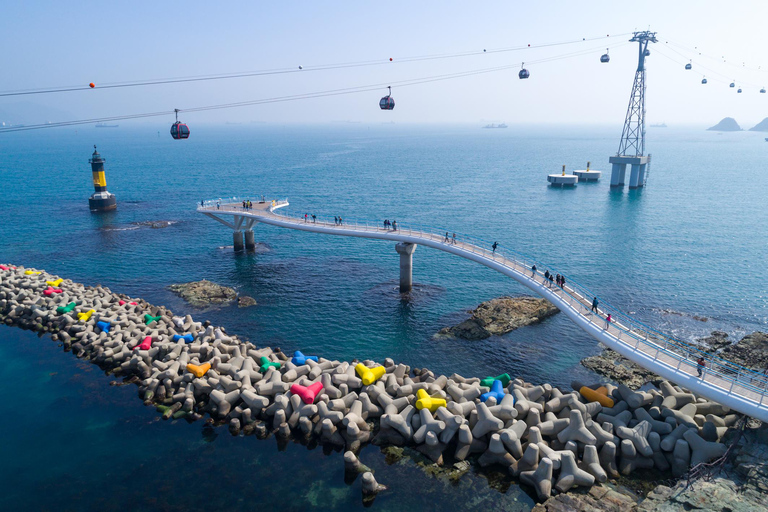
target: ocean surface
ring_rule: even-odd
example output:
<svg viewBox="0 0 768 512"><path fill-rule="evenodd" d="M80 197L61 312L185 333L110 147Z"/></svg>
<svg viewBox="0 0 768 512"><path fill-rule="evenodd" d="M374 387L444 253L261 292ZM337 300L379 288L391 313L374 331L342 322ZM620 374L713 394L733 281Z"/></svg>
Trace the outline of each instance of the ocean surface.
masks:
<svg viewBox="0 0 768 512"><path fill-rule="evenodd" d="M533 382L567 386L572 379L597 380L578 363L600 349L562 314L503 336L476 342L434 339L439 328L459 322L481 302L498 296L526 294L519 284L485 267L421 246L414 254L415 291L405 298L397 292L399 260L392 243L290 231L258 224L254 229L260 250L255 254L233 254L231 230L194 211L199 200L236 196L288 198L290 213L433 226L436 232L466 233L535 257L651 326L690 341L720 329L737 339L768 324L766 162L767 144L759 132L715 133L696 128L648 128L647 147L653 158L646 189L610 190L608 156L616 152L621 127L521 126L486 131L476 126L417 126L340 124L320 126L194 126L189 140L172 141L165 126L58 129L0 135L0 177L4 186L0 211L0 261L36 267L88 284L98 284L223 326L254 343L341 359L386 357L439 372L481 377L507 372ZM0 372L7 417L0 427L4 455L0 464L0 485L6 510L247 510L259 507L290 510L363 508L359 480L345 484L341 453L289 443L230 436L226 429L179 421L163 422L153 408L143 406L134 386L113 386L98 368L63 352L50 338L0 326ZM376 498L374 510L435 510L445 508L529 510L534 501L506 475L472 471L453 485L425 473L412 458L394 461L369 445L360 457L390 489ZM169 284L205 278L231 287L258 300L256 307L191 308L167 290ZM117 195L118 211L95 216L88 211L93 143L105 159L108 189ZM546 174L586 167L604 171L602 182L565 189L548 188Z"/></svg>

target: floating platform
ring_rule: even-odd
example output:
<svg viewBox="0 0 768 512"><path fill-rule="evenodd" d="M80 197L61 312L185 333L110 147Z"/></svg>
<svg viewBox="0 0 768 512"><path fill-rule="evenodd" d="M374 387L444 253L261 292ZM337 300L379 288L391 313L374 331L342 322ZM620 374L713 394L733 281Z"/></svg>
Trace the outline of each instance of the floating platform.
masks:
<svg viewBox="0 0 768 512"><path fill-rule="evenodd" d="M553 186L559 186L563 187L570 186L575 186L579 180L576 175L568 174L550 174L547 179L549 183Z"/></svg>
<svg viewBox="0 0 768 512"><path fill-rule="evenodd" d="M601 177L602 172L590 169L584 170L576 170L572 173L577 176L579 182L583 182L598 181Z"/></svg>

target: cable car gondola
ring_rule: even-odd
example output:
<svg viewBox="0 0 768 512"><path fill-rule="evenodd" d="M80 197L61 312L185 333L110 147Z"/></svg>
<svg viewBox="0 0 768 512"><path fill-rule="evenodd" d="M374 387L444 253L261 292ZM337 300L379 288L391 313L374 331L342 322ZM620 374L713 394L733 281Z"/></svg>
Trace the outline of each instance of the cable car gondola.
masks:
<svg viewBox="0 0 768 512"><path fill-rule="evenodd" d="M701 84L707 84L707 79L704 77L701 82Z"/></svg>
<svg viewBox="0 0 768 512"><path fill-rule="evenodd" d="M606 51L607 52L600 57L600 62L603 63L607 63L610 61L609 52L608 54L609 49L607 47Z"/></svg>
<svg viewBox="0 0 768 512"><path fill-rule="evenodd" d="M190 131L186 124L184 124L178 121L178 115L179 109L174 109L176 116L176 121L171 127L170 132L172 136L175 140L186 139L190 136Z"/></svg>
<svg viewBox="0 0 768 512"><path fill-rule="evenodd" d="M734 88L735 86L735 82L731 82L729 86L730 88Z"/></svg>
<svg viewBox="0 0 768 512"><path fill-rule="evenodd" d="M651 52L649 51L651 50L645 49L644 54L645 57L650 56Z"/></svg>
<svg viewBox="0 0 768 512"><path fill-rule="evenodd" d="M388 86L389 94L381 99L379 103L380 109L385 110L393 110L395 106L394 100L391 96L391 86Z"/></svg>
<svg viewBox="0 0 768 512"><path fill-rule="evenodd" d="M742 93L742 89L740 87L737 91L737 93Z"/></svg>
<svg viewBox="0 0 768 512"><path fill-rule="evenodd" d="M685 70L690 70L692 69L692 65L691 62L690 62L685 65Z"/></svg>
<svg viewBox="0 0 768 512"><path fill-rule="evenodd" d="M762 93L766 93L766 89L765 88L761 88L759 92Z"/></svg>
<svg viewBox="0 0 768 512"><path fill-rule="evenodd" d="M523 67L522 68L519 72L518 77L519 75L519 79L528 79L530 75L529 71ZM522 63L522 66L524 66L524 63Z"/></svg>

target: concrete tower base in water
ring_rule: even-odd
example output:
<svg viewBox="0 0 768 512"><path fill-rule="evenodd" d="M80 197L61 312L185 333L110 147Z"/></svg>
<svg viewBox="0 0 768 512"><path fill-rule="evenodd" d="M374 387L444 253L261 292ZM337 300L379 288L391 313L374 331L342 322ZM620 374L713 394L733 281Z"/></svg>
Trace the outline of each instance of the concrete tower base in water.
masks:
<svg viewBox="0 0 768 512"><path fill-rule="evenodd" d="M629 179L629 188L636 188L643 187L645 180L646 167L649 160L649 156L614 156L609 158L609 163L612 163L611 183L611 187L622 187L625 185L626 171L627 164L631 166L631 171Z"/></svg>

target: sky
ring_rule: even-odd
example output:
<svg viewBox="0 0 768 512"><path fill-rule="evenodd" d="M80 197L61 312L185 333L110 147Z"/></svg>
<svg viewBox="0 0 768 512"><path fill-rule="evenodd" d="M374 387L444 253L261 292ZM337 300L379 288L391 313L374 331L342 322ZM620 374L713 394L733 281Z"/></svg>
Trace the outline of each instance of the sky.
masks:
<svg viewBox="0 0 768 512"><path fill-rule="evenodd" d="M768 1L711 1L579 2L556 0L544 2L495 1L475 2L440 1L336 2L138 2L4 2L0 7L0 92L96 83L96 89L54 94L0 97L0 120L18 123L71 120L159 112L372 85L374 91L221 110L181 113L186 123L260 122L275 123L384 122L409 123L622 124L637 64L637 43L628 43L632 30L656 30L659 40L647 61L647 123L710 125L729 115L747 129L768 116L768 95L757 91L768 84L768 63L764 32ZM302 65L302 72L235 79L100 90L99 84L279 69L296 70ZM386 84L494 68L507 69L448 80L393 87L396 109L383 113L377 101L387 93ZM376 65L312 71L312 67L363 61ZM476 55L408 62L407 57L469 53ZM523 61L532 76L526 81L516 76ZM172 114L158 119L133 121L172 124ZM600 64L599 57L610 46L610 64ZM568 41L579 43L539 48L535 46ZM732 79L744 91L741 95L727 85ZM491 50L524 46L522 50L497 52ZM576 52L585 54L536 63ZM693 71L683 69L692 58ZM701 85L703 73L710 83Z"/></svg>

